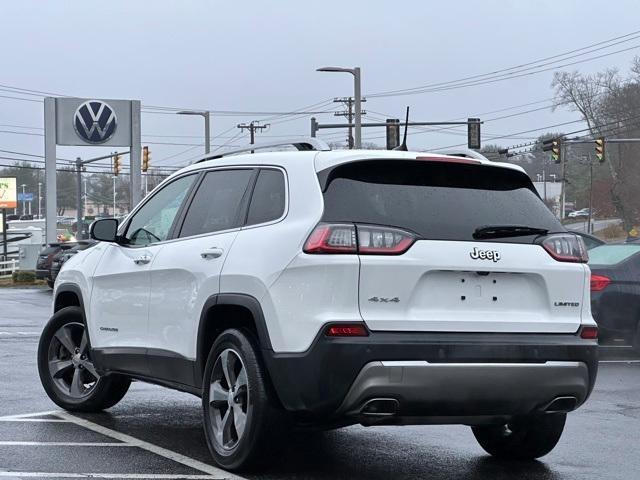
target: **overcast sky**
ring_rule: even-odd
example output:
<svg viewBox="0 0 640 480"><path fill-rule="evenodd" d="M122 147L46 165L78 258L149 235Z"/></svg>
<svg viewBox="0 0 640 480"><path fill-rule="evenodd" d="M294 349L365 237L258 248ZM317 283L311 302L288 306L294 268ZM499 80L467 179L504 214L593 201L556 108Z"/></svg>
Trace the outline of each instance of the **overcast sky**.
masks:
<svg viewBox="0 0 640 480"><path fill-rule="evenodd" d="M183 165L202 150L202 118L152 113L145 105L215 110L284 112L319 104L306 110L335 111L340 106L325 103L334 97L352 95L352 79L347 74L317 73L315 68L325 65L362 67L364 95L449 81L527 63L640 30L640 4L635 0L595 1L591 0L509 1L335 1L309 2L293 1L127 1L89 2L12 0L0 5L0 84L78 97L140 99L143 105L142 125L143 143L151 147L154 165ZM479 116L485 119L546 106L542 103L494 114L485 113L551 98L552 70L542 73L490 84L406 96L370 97L365 105L370 120L402 116L405 106L410 104L412 121L434 121ZM43 117L42 97L12 93L0 89L0 149L42 154L44 140L39 136L4 132L42 133ZM483 142L510 145L525 142L538 131L493 141L491 135L503 136L578 119L576 112L543 110L483 124ZM638 48L569 67L588 73L615 66L626 72L633 56L640 53L640 38L566 62L575 61L631 47ZM261 119L268 115L212 116L212 144L241 144L249 140L246 132L237 138L237 123ZM466 143L465 132L421 132L409 137L409 147L426 149ZM309 134L309 116L267 119L271 126L260 137ZM58 147L59 157L92 156L104 152L99 148ZM366 129L363 138L384 145L381 129ZM331 131L326 140L341 140L346 132ZM338 121L330 112L316 115L320 121ZM551 130L578 130L580 123ZM9 99L1 96L16 96L37 101Z"/></svg>

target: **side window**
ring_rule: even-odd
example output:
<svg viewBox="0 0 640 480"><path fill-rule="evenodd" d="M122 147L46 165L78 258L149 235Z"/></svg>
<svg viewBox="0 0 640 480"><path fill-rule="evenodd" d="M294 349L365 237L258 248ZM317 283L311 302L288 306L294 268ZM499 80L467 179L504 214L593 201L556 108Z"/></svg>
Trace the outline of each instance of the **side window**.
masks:
<svg viewBox="0 0 640 480"><path fill-rule="evenodd" d="M146 245L166 240L176 216L197 175L188 175L172 182L160 190L135 213L128 226L125 236L129 245Z"/></svg>
<svg viewBox="0 0 640 480"><path fill-rule="evenodd" d="M264 169L260 171L253 193L248 214L247 225L251 225L263 223L275 220L281 217L285 210L285 203L286 199L284 174L279 170Z"/></svg>
<svg viewBox="0 0 640 480"><path fill-rule="evenodd" d="M179 237L185 237L230 229L240 225L239 214L240 205L254 171L250 169L241 169L237 170L223 170L208 172L199 187L188 210Z"/></svg>

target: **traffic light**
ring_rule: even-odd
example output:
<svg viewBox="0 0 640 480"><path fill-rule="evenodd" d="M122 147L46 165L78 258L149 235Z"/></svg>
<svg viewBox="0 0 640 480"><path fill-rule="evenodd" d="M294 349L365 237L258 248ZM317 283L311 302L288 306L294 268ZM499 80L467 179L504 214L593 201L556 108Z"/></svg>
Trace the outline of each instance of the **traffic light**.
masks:
<svg viewBox="0 0 640 480"><path fill-rule="evenodd" d="M150 166L151 154L147 145L143 147L142 164L142 172L147 172Z"/></svg>
<svg viewBox="0 0 640 480"><path fill-rule="evenodd" d="M117 153L113 155L113 172L114 176L118 176L120 172L121 165L120 163L121 159L119 153L118 155Z"/></svg>
<svg viewBox="0 0 640 480"><path fill-rule="evenodd" d="M560 163L562 162L561 155L561 146L560 139L553 139L552 144L551 152L551 156L555 163Z"/></svg>
<svg viewBox="0 0 640 480"><path fill-rule="evenodd" d="M558 138L551 138L553 139L543 140L543 151L551 151L551 157L555 163L562 163L561 152L561 140Z"/></svg>
<svg viewBox="0 0 640 480"><path fill-rule="evenodd" d="M595 153L598 160L601 163L605 161L605 140L604 136L599 138L595 139Z"/></svg>

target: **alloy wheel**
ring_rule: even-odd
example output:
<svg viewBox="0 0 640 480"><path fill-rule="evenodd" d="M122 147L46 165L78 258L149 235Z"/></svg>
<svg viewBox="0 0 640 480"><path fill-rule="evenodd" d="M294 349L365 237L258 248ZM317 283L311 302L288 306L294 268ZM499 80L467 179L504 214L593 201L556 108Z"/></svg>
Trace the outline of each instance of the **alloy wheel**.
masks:
<svg viewBox="0 0 640 480"><path fill-rule="evenodd" d="M100 376L96 371L89 355L89 348L87 335L83 324L74 322L66 324L56 331L49 345L48 358L49 372L54 383L64 394L76 399L79 399L88 395L92 392L98 382Z"/></svg>
<svg viewBox="0 0 640 480"><path fill-rule="evenodd" d="M222 450L233 450L239 443L245 430L249 408L249 395L246 369L239 355L232 349L226 349L220 353L215 362L210 379L209 402L210 406L209 413L215 441Z"/></svg>

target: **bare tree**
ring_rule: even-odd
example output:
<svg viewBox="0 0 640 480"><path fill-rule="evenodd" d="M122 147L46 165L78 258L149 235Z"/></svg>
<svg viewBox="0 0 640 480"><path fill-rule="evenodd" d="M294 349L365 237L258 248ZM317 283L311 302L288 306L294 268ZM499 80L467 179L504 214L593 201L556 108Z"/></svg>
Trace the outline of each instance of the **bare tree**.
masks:
<svg viewBox="0 0 640 480"><path fill-rule="evenodd" d="M639 122L640 96L640 59L636 58L632 64L630 78L622 78L616 69L609 69L598 73L585 75L577 72L557 72L551 85L555 90L555 109L563 106L579 113L586 123L592 137L604 136L611 138L620 135L627 136L640 134ZM611 191L611 200L627 231L637 223L639 218L637 205L639 189L640 165L635 160L640 152L635 144L622 145L617 143L615 147L608 145L606 163L612 186Z"/></svg>

